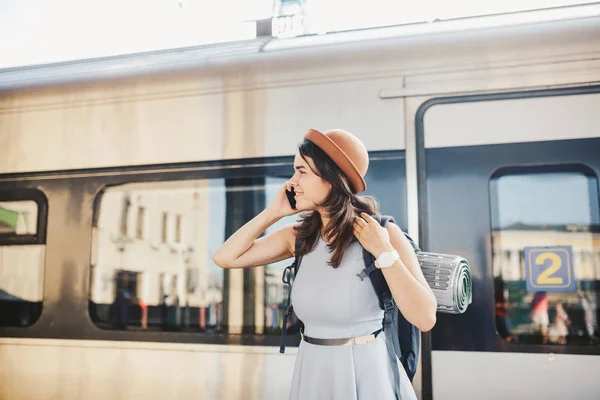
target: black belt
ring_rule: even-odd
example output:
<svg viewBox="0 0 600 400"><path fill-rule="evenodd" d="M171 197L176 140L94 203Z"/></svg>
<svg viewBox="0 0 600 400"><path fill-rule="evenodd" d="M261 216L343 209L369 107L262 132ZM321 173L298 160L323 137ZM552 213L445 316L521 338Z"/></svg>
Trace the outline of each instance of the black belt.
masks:
<svg viewBox="0 0 600 400"><path fill-rule="evenodd" d="M346 346L362 344L370 343L374 342L377 336L383 329L379 329L379 330L371 334L357 337L334 339L326 339L314 338L306 336L301 333L302 340L308 343L316 345L327 346Z"/></svg>

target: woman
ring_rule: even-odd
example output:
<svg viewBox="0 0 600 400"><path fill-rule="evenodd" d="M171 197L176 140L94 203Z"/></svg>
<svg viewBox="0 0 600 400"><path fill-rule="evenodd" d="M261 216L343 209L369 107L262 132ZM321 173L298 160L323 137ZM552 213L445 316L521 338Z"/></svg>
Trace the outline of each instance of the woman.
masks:
<svg viewBox="0 0 600 400"><path fill-rule="evenodd" d="M385 229L374 219L378 206L373 198L356 196L367 188L364 179L369 163L367 149L358 138L344 130L318 131L311 128L305 136L294 161L294 176L281 187L272 204L232 235L214 255L214 261L223 268L244 268L269 264L294 256L296 237L300 239L299 255L304 257L292 290L292 301L296 314L304 324L304 335L298 351L289 399L417 399L413 388L401 364L391 365L386 348L385 335L381 334L383 313L379 306L378 298L369 280L361 280L357 275L364 268L362 246L375 256L399 308L405 317L422 331L429 331L436 322L436 300L422 273L412 247L397 225L389 223ZM304 210L298 223L289 225L258 239L259 235L281 218ZM400 393L396 393L392 367L400 370ZM285 192L294 190L297 208L292 209ZM360 344L341 345L335 339L357 338Z"/></svg>

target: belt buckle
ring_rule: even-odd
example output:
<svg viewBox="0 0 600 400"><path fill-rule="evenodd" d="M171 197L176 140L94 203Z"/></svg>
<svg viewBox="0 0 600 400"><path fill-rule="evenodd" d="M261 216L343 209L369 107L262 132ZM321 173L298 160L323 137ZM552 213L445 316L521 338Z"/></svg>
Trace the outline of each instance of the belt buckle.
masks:
<svg viewBox="0 0 600 400"><path fill-rule="evenodd" d="M370 343L374 341L374 335L372 334L370 335L363 336L357 337L353 337L352 339L352 343L353 345L364 344Z"/></svg>

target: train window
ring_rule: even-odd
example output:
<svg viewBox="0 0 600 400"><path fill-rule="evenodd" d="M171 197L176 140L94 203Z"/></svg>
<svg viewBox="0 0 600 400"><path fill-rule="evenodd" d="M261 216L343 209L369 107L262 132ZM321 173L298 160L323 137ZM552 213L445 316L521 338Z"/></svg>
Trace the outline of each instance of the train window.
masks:
<svg viewBox="0 0 600 400"><path fill-rule="evenodd" d="M584 345L598 343L598 309L600 269L600 213L598 180L594 172L585 166L554 166L548 167L507 168L498 171L490 180L491 198L493 275L495 290L496 324L499 335L505 340L516 343L559 345Z"/></svg>
<svg viewBox="0 0 600 400"><path fill-rule="evenodd" d="M212 256L225 238L264 208L284 182L283 178L260 177L252 178L221 179L126 185L109 189L102 195L94 232L90 301L91 315L96 324L104 328L191 331L226 331L240 334L245 326L251 326L255 333L263 333L265 328L279 329L279 313L284 297L280 266L286 262L245 271L240 270L226 271L214 264ZM127 230L121 229L130 205L144 211L144 227L146 234L124 235ZM250 311L242 300L251 297L264 300L253 304ZM279 221L270 230L296 219L288 217ZM253 315L249 322L248 311Z"/></svg>
<svg viewBox="0 0 600 400"><path fill-rule="evenodd" d="M228 237L272 202L277 192L293 172L291 163L283 171L252 176L128 184L107 188L99 197L94 218L89 303L90 315L95 324L104 329L159 330L194 332L220 332L236 334L276 334L280 332L288 292L281 279L283 269L291 263L290 259L256 268L224 270L213 263L213 254ZM395 216L399 224L405 229L405 209L404 158L397 154L373 158L367 178L368 192L378 198L384 211ZM143 236L123 227L132 218L130 210L143 210ZM298 216L290 216L280 220L268 229L265 234L297 220Z"/></svg>
<svg viewBox="0 0 600 400"><path fill-rule="evenodd" d="M93 321L102 328L111 329L195 330L222 330L223 270L213 263L212 254L224 238L224 217L225 183L223 179L212 180L180 181L123 185L107 189L101 196L94 220L91 269L90 312ZM129 218L136 218L136 232L124 228ZM131 208L137 210L134 217L126 215Z"/></svg>
<svg viewBox="0 0 600 400"><path fill-rule="evenodd" d="M43 278L45 254L44 236L41 221L45 208L45 201L40 193L36 192L37 196L32 200L27 199L27 194L23 196L16 196L12 193L0 193L0 326L29 326L37 321L42 312L43 286Z"/></svg>

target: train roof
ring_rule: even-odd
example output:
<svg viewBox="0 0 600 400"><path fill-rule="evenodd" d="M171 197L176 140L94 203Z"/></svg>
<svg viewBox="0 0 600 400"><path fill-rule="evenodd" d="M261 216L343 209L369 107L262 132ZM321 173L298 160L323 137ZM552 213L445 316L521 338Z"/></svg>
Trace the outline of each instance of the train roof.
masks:
<svg viewBox="0 0 600 400"><path fill-rule="evenodd" d="M450 45L471 40L475 37L479 40L500 40L504 37L529 36L574 32L600 37L600 3L516 13L512 13L401 25L332 33L323 35L310 35L293 38L258 37L252 40L188 47L38 65L0 69L0 92L49 85L64 84L107 79L114 79L186 70L196 70L214 67L245 66L256 63L273 62L284 59L329 56L340 53L359 54L387 49L401 52L403 48L417 46Z"/></svg>

